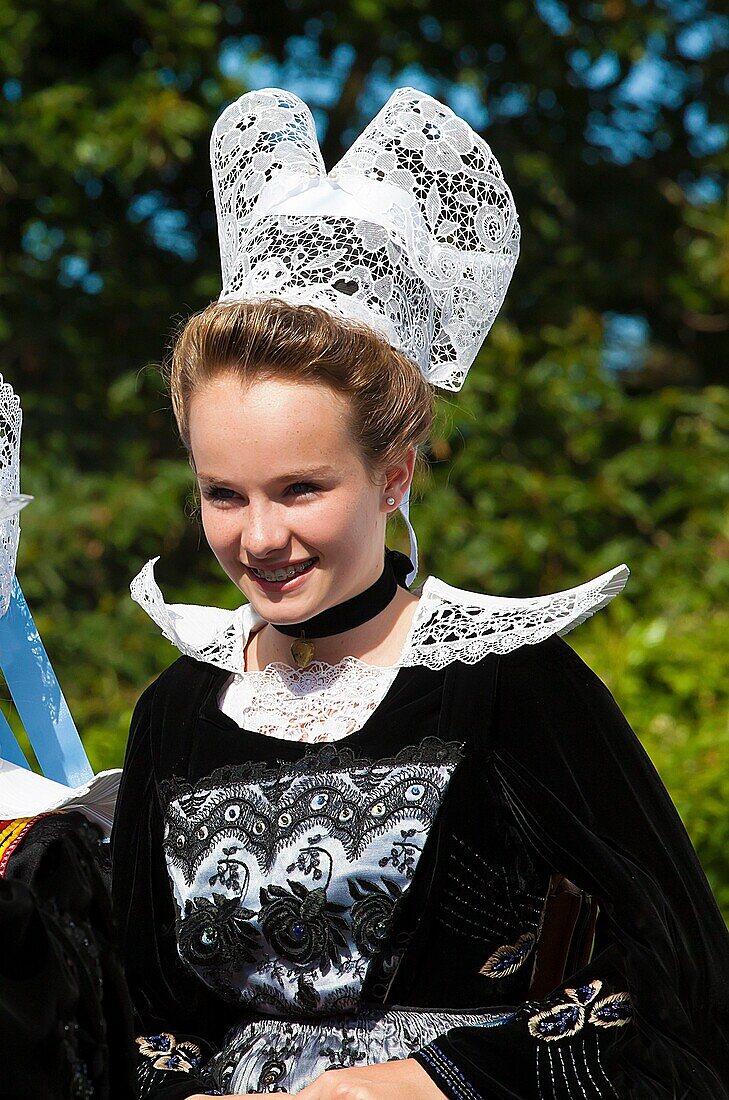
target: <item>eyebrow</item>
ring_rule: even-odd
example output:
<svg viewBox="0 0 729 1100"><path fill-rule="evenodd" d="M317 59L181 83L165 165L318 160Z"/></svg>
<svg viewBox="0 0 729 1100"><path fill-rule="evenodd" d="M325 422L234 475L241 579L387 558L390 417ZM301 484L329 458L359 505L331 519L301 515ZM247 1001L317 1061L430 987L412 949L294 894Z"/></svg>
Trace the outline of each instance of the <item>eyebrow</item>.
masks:
<svg viewBox="0 0 729 1100"><path fill-rule="evenodd" d="M272 479L277 482L295 482L327 477L331 476L336 472L332 466L322 466L308 469L301 469L288 473L282 474ZM197 476L199 482L214 483L223 482L234 480L230 478L216 476L212 474L198 473Z"/></svg>

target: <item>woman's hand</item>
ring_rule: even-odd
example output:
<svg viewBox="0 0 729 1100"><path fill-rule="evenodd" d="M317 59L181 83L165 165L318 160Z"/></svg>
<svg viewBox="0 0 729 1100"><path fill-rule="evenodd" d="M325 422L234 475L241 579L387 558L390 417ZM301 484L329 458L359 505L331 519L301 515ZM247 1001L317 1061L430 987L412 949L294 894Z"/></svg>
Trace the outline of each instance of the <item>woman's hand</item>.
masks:
<svg viewBox="0 0 729 1100"><path fill-rule="evenodd" d="M296 1095L303 1100L445 1100L444 1095L430 1077L414 1059L405 1059L368 1066L326 1071ZM242 1094L224 1096L221 1100L237 1100ZM246 1100L260 1100L260 1094L250 1094ZM196 1095L188 1100L208 1100L203 1095ZM279 1098L284 1098L286 1094L278 1094Z"/></svg>

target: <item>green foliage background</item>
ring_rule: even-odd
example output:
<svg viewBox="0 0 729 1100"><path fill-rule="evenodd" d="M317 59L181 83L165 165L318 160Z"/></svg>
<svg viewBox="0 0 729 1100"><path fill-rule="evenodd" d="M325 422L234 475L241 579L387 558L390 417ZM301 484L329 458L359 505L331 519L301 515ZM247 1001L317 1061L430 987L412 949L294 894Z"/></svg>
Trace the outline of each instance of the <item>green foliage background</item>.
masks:
<svg viewBox="0 0 729 1100"><path fill-rule="evenodd" d="M224 105L249 86L282 85L305 95L314 108L330 165L397 83L415 84L471 112L496 151L521 211L524 248L506 305L460 396L444 397L415 514L425 569L461 586L522 596L569 587L626 560L634 573L626 593L569 638L611 688L650 752L677 804L725 911L729 915L729 727L727 716L729 413L729 250L726 17L707 0L610 0L605 4L515 0L485 6L472 0L302 0L264 5L171 0L0 0L0 206L2 371L23 398L23 489L37 498L25 512L17 571L95 767L120 763L134 699L176 653L128 598L128 580L151 555L162 554L158 573L169 599L234 606L240 597L216 567L195 520L190 477L157 370L174 325L219 292L217 245L207 154L209 127ZM645 318L649 338L612 371L605 362L611 313ZM641 101L632 83L650 60L660 65L659 79Z"/></svg>

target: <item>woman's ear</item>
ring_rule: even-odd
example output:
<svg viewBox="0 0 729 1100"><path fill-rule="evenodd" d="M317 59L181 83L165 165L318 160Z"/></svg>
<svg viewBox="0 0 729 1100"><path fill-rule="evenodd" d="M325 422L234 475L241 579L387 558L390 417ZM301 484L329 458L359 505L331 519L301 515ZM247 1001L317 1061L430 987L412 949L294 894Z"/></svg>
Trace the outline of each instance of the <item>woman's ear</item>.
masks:
<svg viewBox="0 0 729 1100"><path fill-rule="evenodd" d="M397 507L408 496L414 472L416 456L416 451L414 447L410 447L401 461L388 468L385 473L385 482L383 492L383 504L386 510L391 510L392 506L387 504L388 498L393 498Z"/></svg>

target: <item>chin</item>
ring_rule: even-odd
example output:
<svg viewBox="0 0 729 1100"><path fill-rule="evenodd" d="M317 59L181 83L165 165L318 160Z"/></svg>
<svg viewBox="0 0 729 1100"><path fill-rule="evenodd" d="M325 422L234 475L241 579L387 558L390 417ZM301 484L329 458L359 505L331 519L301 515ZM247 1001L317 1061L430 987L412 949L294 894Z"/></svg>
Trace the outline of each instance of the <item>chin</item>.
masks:
<svg viewBox="0 0 729 1100"><path fill-rule="evenodd" d="M257 613L263 618L271 623L284 625L306 621L332 605L333 601L327 601L325 593L317 594L310 592L299 592L267 594L255 582L246 577L237 585Z"/></svg>

